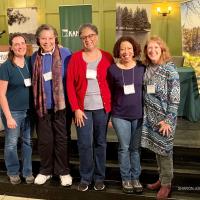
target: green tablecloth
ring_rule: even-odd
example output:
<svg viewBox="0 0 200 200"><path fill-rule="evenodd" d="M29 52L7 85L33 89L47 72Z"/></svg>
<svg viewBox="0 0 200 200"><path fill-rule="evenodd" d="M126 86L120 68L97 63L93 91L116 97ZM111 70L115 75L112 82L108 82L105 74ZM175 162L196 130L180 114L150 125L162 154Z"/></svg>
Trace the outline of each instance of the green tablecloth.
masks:
<svg viewBox="0 0 200 200"><path fill-rule="evenodd" d="M200 99L196 77L194 69L190 67L178 67L177 70L179 74L180 82L180 89L181 87L180 94L180 103L178 111L178 116L182 116L191 121L195 122L200 120Z"/></svg>

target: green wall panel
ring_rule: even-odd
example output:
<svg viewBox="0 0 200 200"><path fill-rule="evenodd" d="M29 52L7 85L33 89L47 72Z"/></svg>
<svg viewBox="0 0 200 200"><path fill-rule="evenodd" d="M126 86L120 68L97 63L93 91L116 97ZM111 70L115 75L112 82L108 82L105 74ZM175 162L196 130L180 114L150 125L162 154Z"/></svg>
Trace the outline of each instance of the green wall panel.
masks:
<svg viewBox="0 0 200 200"><path fill-rule="evenodd" d="M25 0L8 0L8 7L17 8L26 7L27 5L27 1ZM3 0L5 1L7 0Z"/></svg>
<svg viewBox="0 0 200 200"><path fill-rule="evenodd" d="M6 27L7 27L7 22L5 18L5 17L0 15L0 31L5 30L6 32L7 33L8 31ZM3 34L1 38L0 39L0 45L3 44L1 45L5 44L8 44L8 34L7 34Z"/></svg>
<svg viewBox="0 0 200 200"><path fill-rule="evenodd" d="M168 44L173 55L181 55L182 51L181 32L180 5L179 7L180 1L168 0L173 6L173 10L171 16L167 17L158 16L158 15L155 11L156 7L155 3L159 4L163 1L157 0L0 0L0 30L7 30L6 8L11 7L29 7L34 6L38 7L38 16L39 24L46 23L51 24L57 28L59 35L60 33L60 28L58 8L59 5L65 5L88 4L92 4L92 9L93 23L97 25L100 34L99 46L111 52L115 41L115 23L116 19L115 12L117 2L122 3L153 3L152 15L152 19L151 21L152 25L151 34L161 36ZM4 35L0 40L0 44L8 44L8 35Z"/></svg>
<svg viewBox="0 0 200 200"><path fill-rule="evenodd" d="M105 12L104 15L104 25L105 39L104 37L105 50L106 50L112 53L112 50L116 39L115 38L115 23L116 19L115 12Z"/></svg>
<svg viewBox="0 0 200 200"><path fill-rule="evenodd" d="M36 7L37 3L37 0L27 0L27 7Z"/></svg>
<svg viewBox="0 0 200 200"><path fill-rule="evenodd" d="M55 27L58 33L59 37L59 42L60 40L60 23L58 23L59 21L59 14L58 13L54 14L55 13L50 13L46 15L46 23L49 24L50 24Z"/></svg>
<svg viewBox="0 0 200 200"><path fill-rule="evenodd" d="M63 1L61 0L53 0L50 4L50 1L49 0L45 0L46 13L58 13L59 8L58 10L59 5L62 5L63 3Z"/></svg>
<svg viewBox="0 0 200 200"><path fill-rule="evenodd" d="M99 11L99 4L101 3L100 0L96 1L98 0L84 0L85 5L86 4L88 4L92 5L92 8L93 12Z"/></svg>
<svg viewBox="0 0 200 200"><path fill-rule="evenodd" d="M84 4L84 0L63 0L63 5L73 5L80 4Z"/></svg>

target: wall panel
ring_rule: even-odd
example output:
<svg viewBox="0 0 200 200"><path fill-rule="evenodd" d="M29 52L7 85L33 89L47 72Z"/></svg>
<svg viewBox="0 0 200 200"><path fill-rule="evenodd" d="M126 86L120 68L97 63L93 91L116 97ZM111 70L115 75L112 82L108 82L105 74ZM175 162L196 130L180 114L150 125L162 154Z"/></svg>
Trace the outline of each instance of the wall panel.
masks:
<svg viewBox="0 0 200 200"><path fill-rule="evenodd" d="M27 1L25 0L8 0L8 7L19 8L23 7L27 7Z"/></svg>
<svg viewBox="0 0 200 200"><path fill-rule="evenodd" d="M117 2L124 3L153 3L154 7L152 10L152 33L160 36L166 41L170 48L172 54L177 55L181 54L182 50L181 40L181 36L180 7L179 8L180 1L170 0L167 2L172 2L173 6L173 11L171 17L165 18L158 16L155 12L155 5L164 1L158 0L0 0L0 30L7 30L6 17L6 9L9 7L29 7L34 6L38 7L38 18L39 24L43 23L47 23L51 24L57 28L59 34L60 36L60 28L58 8L59 5L65 5L88 4L92 4L92 9L93 23L97 25L99 30L100 35L99 46L111 52L115 41L115 23L116 19L115 12ZM8 44L8 35L4 35L0 40L0 44Z"/></svg>

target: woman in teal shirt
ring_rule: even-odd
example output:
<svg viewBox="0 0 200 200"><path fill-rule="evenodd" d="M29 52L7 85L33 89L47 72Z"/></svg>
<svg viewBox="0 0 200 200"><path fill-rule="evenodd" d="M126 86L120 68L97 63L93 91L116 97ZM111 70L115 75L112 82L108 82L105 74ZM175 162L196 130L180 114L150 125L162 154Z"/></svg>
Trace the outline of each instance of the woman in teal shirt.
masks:
<svg viewBox="0 0 200 200"><path fill-rule="evenodd" d="M18 139L20 136L22 143L21 142L22 149L22 175L25 179L26 183L29 184L34 182L34 178L32 175L32 159L31 134L30 117L28 113L30 106L30 97L31 79L29 59L25 56L27 49L26 41L23 35L18 33L16 33L11 35L9 41L10 49L7 61L1 65L0 70L0 104L3 112L2 117L3 124L5 128L5 145L4 152L5 162L7 170L7 174L12 184L18 184L21 182L19 170L20 168L19 157L18 159L17 148Z"/></svg>

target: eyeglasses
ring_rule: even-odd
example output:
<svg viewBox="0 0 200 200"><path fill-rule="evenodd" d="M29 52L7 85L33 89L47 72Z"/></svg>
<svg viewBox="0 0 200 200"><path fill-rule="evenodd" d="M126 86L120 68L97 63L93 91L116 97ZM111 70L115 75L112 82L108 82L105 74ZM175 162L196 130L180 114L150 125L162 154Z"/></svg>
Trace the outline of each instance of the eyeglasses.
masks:
<svg viewBox="0 0 200 200"><path fill-rule="evenodd" d="M88 39L93 39L94 36L96 36L96 34L90 34L86 36L81 36L80 39L84 41Z"/></svg>

